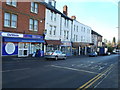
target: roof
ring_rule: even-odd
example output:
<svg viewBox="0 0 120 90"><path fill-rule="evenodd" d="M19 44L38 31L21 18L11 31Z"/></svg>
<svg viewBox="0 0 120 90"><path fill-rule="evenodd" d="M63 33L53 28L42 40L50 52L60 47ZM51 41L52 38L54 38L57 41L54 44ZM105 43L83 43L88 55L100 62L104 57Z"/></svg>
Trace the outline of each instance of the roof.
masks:
<svg viewBox="0 0 120 90"><path fill-rule="evenodd" d="M53 6L45 2L39 2L42 4L46 6L46 8L51 10L57 13L61 14L61 16L67 19L72 20L74 20L62 13Z"/></svg>
<svg viewBox="0 0 120 90"><path fill-rule="evenodd" d="M93 30L92 30L91 34L94 34L102 37L103 36L99 34Z"/></svg>

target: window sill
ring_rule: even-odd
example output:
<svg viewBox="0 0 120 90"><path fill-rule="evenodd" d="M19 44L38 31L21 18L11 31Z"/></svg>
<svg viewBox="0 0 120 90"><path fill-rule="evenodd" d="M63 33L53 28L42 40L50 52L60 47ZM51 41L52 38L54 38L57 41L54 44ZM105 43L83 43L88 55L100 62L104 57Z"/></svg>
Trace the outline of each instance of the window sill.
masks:
<svg viewBox="0 0 120 90"><path fill-rule="evenodd" d="M4 26L4 28L8 28L15 29L18 27L16 27Z"/></svg>
<svg viewBox="0 0 120 90"><path fill-rule="evenodd" d="M16 8L17 6L18 5L15 6L7 4L5 5Z"/></svg>
<svg viewBox="0 0 120 90"><path fill-rule="evenodd" d="M37 15L38 13L39 12L36 13L32 11L29 11L32 13Z"/></svg>

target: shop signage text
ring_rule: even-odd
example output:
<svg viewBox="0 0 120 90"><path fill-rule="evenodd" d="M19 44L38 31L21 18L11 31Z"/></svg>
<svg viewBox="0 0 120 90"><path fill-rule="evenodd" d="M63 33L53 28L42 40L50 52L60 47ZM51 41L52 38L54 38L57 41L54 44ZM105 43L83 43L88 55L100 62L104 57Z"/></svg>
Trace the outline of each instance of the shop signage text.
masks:
<svg viewBox="0 0 120 90"><path fill-rule="evenodd" d="M6 32L2 32L2 34L0 35L7 37L23 37L23 34L11 33Z"/></svg>

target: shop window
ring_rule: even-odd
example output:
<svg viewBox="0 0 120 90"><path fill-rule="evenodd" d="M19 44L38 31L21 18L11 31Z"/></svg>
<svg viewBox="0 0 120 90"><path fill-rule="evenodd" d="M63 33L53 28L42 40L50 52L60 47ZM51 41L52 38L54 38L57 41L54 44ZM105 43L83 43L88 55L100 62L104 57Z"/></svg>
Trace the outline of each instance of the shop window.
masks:
<svg viewBox="0 0 120 90"><path fill-rule="evenodd" d="M4 26L7 27L16 28L17 26L17 15L9 13L5 13L4 16Z"/></svg>
<svg viewBox="0 0 120 90"><path fill-rule="evenodd" d="M31 11L32 13L36 13L37 15L38 11L38 4L34 2L31 2Z"/></svg>
<svg viewBox="0 0 120 90"><path fill-rule="evenodd" d="M8 5L16 7L17 5L17 4L16 0L7 0L6 3Z"/></svg>

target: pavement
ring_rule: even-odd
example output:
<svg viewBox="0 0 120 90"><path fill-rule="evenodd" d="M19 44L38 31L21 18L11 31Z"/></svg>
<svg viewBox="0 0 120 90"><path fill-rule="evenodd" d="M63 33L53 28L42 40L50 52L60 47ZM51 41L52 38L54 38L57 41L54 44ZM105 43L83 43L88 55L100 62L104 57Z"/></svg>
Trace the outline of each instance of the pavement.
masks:
<svg viewBox="0 0 120 90"><path fill-rule="evenodd" d="M28 61L29 60L33 61L31 60L35 60L46 61L44 57L24 57L10 56L4 56L3 58L2 56L2 61L3 63L8 62L22 61L26 61L27 60ZM81 55L79 56L69 56L66 58L80 58L89 57L85 55Z"/></svg>

